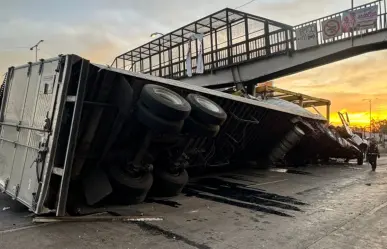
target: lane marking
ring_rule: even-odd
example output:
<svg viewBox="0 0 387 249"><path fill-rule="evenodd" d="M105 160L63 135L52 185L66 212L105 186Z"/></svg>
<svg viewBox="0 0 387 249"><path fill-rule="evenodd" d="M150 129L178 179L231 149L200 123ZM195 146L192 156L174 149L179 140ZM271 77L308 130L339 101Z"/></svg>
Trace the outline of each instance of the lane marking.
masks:
<svg viewBox="0 0 387 249"><path fill-rule="evenodd" d="M281 180L273 181L269 182L259 183L257 184L247 185L247 187L260 186L269 184L281 182L289 180L287 179L283 179Z"/></svg>
<svg viewBox="0 0 387 249"><path fill-rule="evenodd" d="M357 220L361 217L368 214L372 214L384 207L387 206L387 202L384 203L375 208L370 211L365 211L356 215L353 217L347 220L338 226L333 229L333 230L329 232L324 235L307 246L306 245L305 249L309 249L310 248L324 239L328 237L335 232L348 224Z"/></svg>
<svg viewBox="0 0 387 249"><path fill-rule="evenodd" d="M387 206L387 202L385 203L384 203L376 207L366 214L371 215L372 215L383 208Z"/></svg>
<svg viewBox="0 0 387 249"><path fill-rule="evenodd" d="M0 231L0 235L6 234L9 233L21 231L33 228L35 228L50 225L48 224L39 224L37 225L33 225L17 228L6 230Z"/></svg>

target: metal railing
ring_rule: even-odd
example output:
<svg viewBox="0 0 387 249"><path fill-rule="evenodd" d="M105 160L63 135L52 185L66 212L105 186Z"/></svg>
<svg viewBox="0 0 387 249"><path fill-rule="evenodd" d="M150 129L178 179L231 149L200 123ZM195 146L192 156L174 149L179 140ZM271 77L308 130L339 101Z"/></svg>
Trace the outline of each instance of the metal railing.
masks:
<svg viewBox="0 0 387 249"><path fill-rule="evenodd" d="M278 54L283 54L288 52L288 50L292 48L289 37L292 37L292 30L281 29L249 39L218 49L205 48L203 53L204 71L207 72L239 64L252 59L264 58ZM150 74L157 76L177 79L186 77L186 62L185 55L173 58L171 63L166 62L153 66L152 69L146 68L140 71L141 73ZM192 71L194 75L196 73L197 57L194 53L191 58L192 64ZM232 40L236 40L241 37L237 37Z"/></svg>
<svg viewBox="0 0 387 249"><path fill-rule="evenodd" d="M249 25L247 16L246 18L223 29L227 31L227 36L232 38L219 43L215 40L215 45L213 45L213 32L206 35L211 37L211 46L207 46L203 51L204 73L209 73L213 71L251 61L266 59L273 56L286 54L301 50L297 47L296 36L296 30L303 27L316 24L317 30L317 43L316 47L344 40L363 36L383 30L387 29L386 9L385 0L378 0L360 6L333 14L288 28L286 26L278 27L275 31L270 31L268 22L263 22L264 28L250 32L248 27ZM378 13L376 28L359 30L351 32L343 32L342 34L329 39L324 39L323 34L323 22L339 16L342 17L346 11L356 10L369 7L378 5ZM184 49L187 44L181 43L178 48L178 55L172 56L172 49L163 51L163 53L169 52L167 60L160 61L159 64L146 67L143 66L143 61L138 62L142 66L132 65L130 70L162 77L178 79L187 77L186 71L186 53L184 53ZM231 37L231 33L234 25L243 24L244 22L245 31L242 36ZM192 73L196 74L197 54L196 50L191 53L192 67ZM217 35L215 30L215 36Z"/></svg>
<svg viewBox="0 0 387 249"><path fill-rule="evenodd" d="M333 14L317 19L301 24L294 26L293 31L294 29L294 38L295 36L295 30L299 29L299 28L311 25L316 24L317 28L318 38L318 46L329 44L342 40L351 39L355 37L359 37L373 33L383 30L387 28L386 23L386 6L384 0L378 0L373 2L372 2L359 6L353 8L354 11L357 10L374 6L378 6L378 13L377 24L375 28L371 29L356 30L352 32L342 32L342 34L329 39L324 39L323 34L323 22L337 17L342 17L345 12L353 10L351 9L349 9ZM299 50L295 41L293 41L295 50Z"/></svg>

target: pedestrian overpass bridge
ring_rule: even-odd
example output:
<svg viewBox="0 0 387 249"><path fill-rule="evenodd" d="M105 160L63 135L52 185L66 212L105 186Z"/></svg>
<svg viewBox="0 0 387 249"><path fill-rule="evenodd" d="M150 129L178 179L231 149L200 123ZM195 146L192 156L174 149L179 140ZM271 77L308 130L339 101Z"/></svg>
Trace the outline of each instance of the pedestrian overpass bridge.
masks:
<svg viewBox="0 0 387 249"><path fill-rule="evenodd" d="M242 83L248 87L253 87L258 83L306 70L312 68L372 51L387 49L387 37L386 8L384 0L380 0L356 7L352 11L370 8L377 10L377 23L371 28L346 32L337 32L333 37L326 37L327 21L340 19L346 15L347 10L304 23L296 26L292 26L250 14L227 8L194 22L132 50L118 56L113 63L115 67L157 76L176 79L195 85L217 89L233 86L236 83ZM306 48L299 46L296 33L301 28L315 26L315 44ZM200 74L196 73L198 63L196 58L203 58L204 72ZM192 77L187 76L187 57L191 57L192 69ZM203 34L203 39L193 39L194 34Z"/></svg>

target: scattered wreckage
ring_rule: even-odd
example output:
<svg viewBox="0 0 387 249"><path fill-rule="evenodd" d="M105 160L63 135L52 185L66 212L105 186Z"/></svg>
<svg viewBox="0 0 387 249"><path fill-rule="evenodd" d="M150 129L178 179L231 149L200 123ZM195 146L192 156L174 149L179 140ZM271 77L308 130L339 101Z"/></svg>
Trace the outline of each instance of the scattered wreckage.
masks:
<svg viewBox="0 0 387 249"><path fill-rule="evenodd" d="M345 138L333 129L327 128L326 119L292 103L276 99L259 100L251 97L247 98L153 76L135 73L96 64L75 55L68 55L9 69L4 81L0 117L1 130L0 145L0 189L38 214L53 213L59 216L74 212L82 205L120 204L124 205L140 203L148 196L168 197L178 195L188 181L187 168L216 167L244 161L256 161L261 166L272 164L282 160L297 163L320 157L335 157L354 158L360 150L352 137ZM319 140L326 139L326 143Z"/></svg>
<svg viewBox="0 0 387 249"><path fill-rule="evenodd" d="M347 112L345 118L343 113L337 112L342 122L342 126L337 127L330 125L326 122L322 122L318 120L298 120L296 132L301 135L296 139L292 137L296 142L296 146L289 146L292 144L286 136L283 140L276 148L276 156L270 155L270 161L273 164L280 163L297 167L306 165L308 163L320 161L326 162L331 158L344 159L348 161L352 159L356 159L358 165L363 165L366 152L368 148L368 141L353 132L349 126L349 118ZM249 95L241 88L237 89L235 87L229 88L223 91L235 95L242 96L278 106L284 109L292 110L299 113L308 113L313 115L310 111L297 104L275 97L270 90L279 88L263 86L270 91L259 90L260 95L256 97ZM257 89L263 87L257 85ZM283 149L286 147L292 148L290 149ZM277 152L282 150L282 153ZM290 93L290 91L284 91Z"/></svg>

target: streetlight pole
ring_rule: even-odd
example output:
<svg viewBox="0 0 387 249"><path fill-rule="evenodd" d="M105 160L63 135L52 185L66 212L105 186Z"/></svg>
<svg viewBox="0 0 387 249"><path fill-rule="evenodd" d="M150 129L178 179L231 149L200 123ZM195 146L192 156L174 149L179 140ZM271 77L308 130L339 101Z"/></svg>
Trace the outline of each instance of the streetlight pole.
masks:
<svg viewBox="0 0 387 249"><path fill-rule="evenodd" d="M38 47L40 43L44 42L44 40L40 40L38 43L30 48L31 51L35 49L35 62L37 62L38 58L37 60L38 56Z"/></svg>
<svg viewBox="0 0 387 249"><path fill-rule="evenodd" d="M369 103L369 111L370 127L370 136L371 138L372 128L372 99L363 99L363 101L368 101ZM377 99L376 97L375 101Z"/></svg>
<svg viewBox="0 0 387 249"><path fill-rule="evenodd" d="M369 107L370 121L370 137L372 133L372 101L370 98L369 103Z"/></svg>

